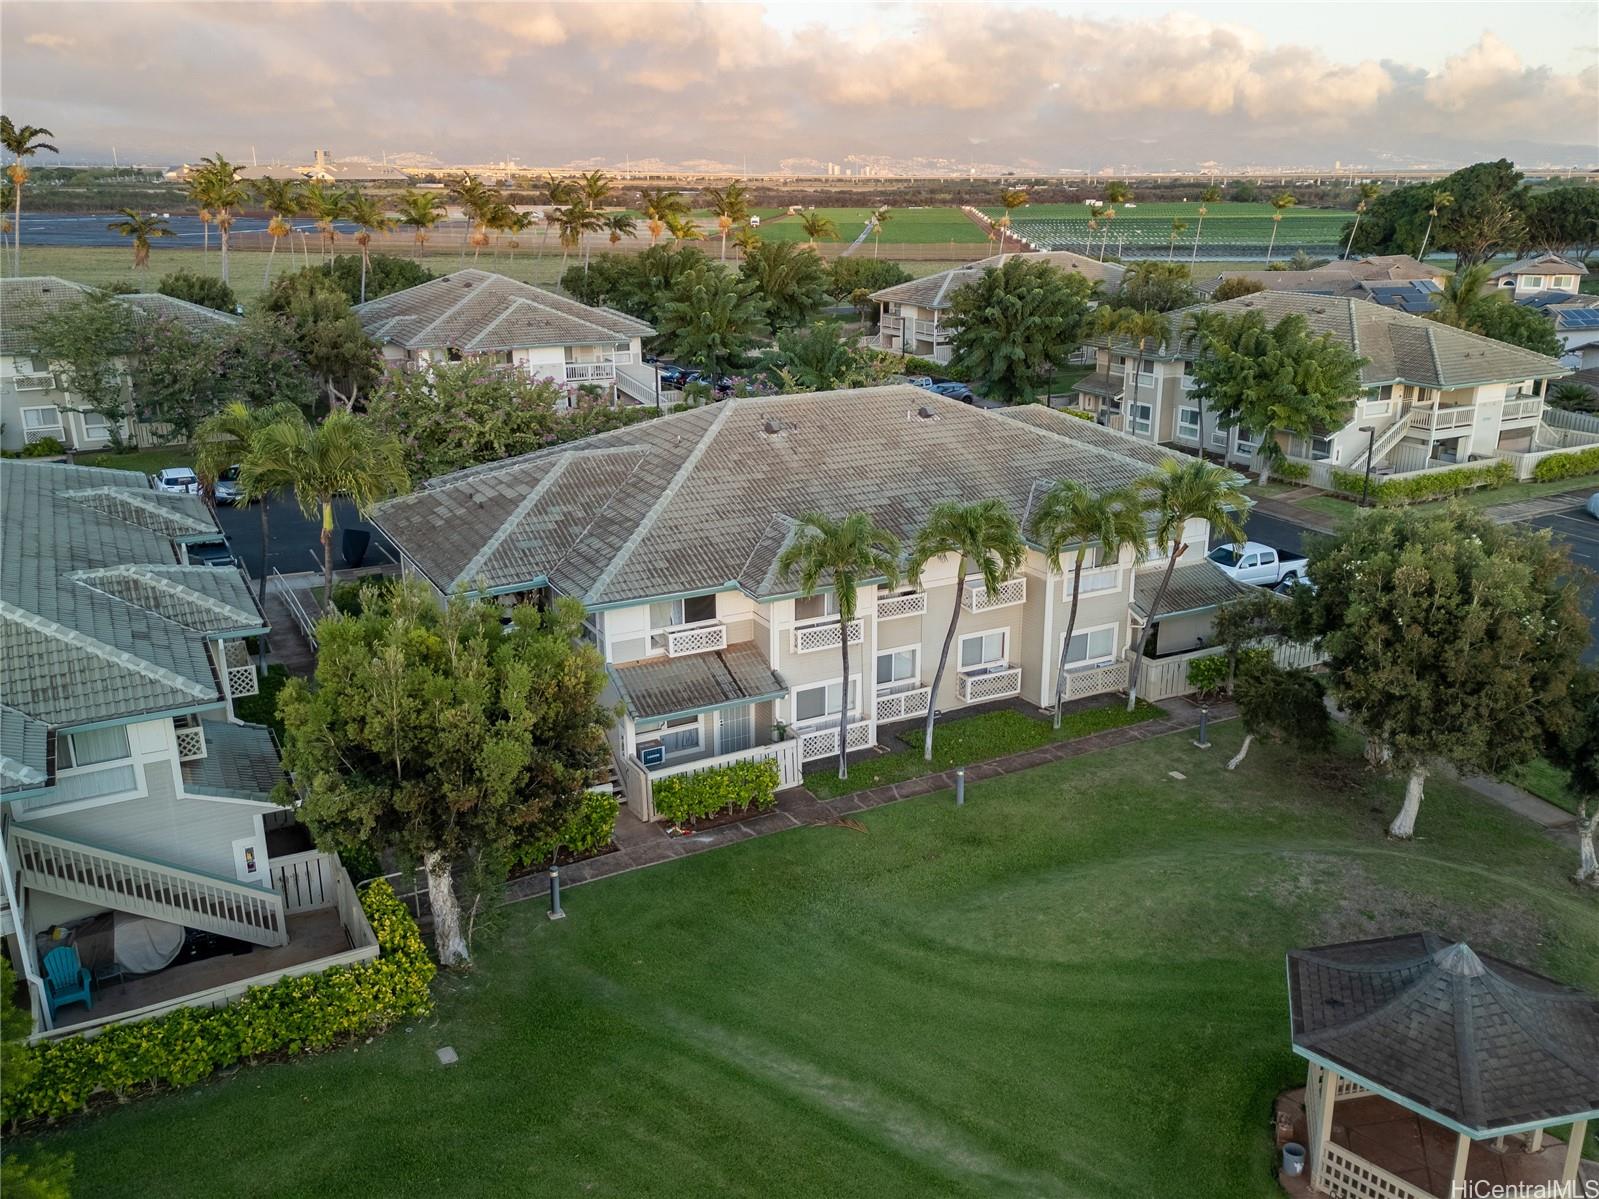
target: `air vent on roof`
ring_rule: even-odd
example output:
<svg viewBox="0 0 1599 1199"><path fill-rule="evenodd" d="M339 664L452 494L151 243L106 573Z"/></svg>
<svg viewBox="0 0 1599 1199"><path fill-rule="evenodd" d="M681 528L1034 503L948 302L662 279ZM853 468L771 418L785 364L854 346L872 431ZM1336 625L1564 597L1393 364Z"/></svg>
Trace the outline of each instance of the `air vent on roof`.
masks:
<svg viewBox="0 0 1599 1199"><path fill-rule="evenodd" d="M762 419L761 426L763 433L772 436L780 435L797 427L793 422L787 421L771 416L767 416Z"/></svg>
<svg viewBox="0 0 1599 1199"><path fill-rule="evenodd" d="M1323 306L1313 306L1310 311L1314 314L1325 314L1328 310Z"/></svg>
<svg viewBox="0 0 1599 1199"><path fill-rule="evenodd" d="M930 420L935 421L943 418L928 406L923 405L907 411L907 420Z"/></svg>

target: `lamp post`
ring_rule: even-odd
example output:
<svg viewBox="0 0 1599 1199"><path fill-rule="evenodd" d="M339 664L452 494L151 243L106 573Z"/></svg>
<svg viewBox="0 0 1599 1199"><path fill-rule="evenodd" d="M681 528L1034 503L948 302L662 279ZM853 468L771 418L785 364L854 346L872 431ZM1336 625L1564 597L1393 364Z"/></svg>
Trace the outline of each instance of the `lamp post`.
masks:
<svg viewBox="0 0 1599 1199"><path fill-rule="evenodd" d="M1372 468L1373 464L1372 460L1376 430L1374 425L1360 426L1359 431L1368 433L1368 450L1366 456L1361 504L1362 508L1369 507L1369 487Z"/></svg>

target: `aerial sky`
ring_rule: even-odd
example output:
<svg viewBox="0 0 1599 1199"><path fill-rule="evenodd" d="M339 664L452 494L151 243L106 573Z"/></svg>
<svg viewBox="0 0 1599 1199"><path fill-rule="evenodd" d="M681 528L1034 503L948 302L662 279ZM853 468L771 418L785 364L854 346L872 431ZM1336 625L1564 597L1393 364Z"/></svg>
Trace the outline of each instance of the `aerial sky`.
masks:
<svg viewBox="0 0 1599 1199"><path fill-rule="evenodd" d="M999 164L1031 170L1329 165L1446 165L1504 154L1525 165L1599 163L1599 22L1593 0L1579 3L1050 3L484 3L96 3L7 1L0 13L0 103L13 120L53 129L65 160L176 163L219 151L236 160L301 162L318 146L341 156L421 156L452 164L514 160L531 166L638 161L774 170L784 163L942 160L958 166Z"/></svg>

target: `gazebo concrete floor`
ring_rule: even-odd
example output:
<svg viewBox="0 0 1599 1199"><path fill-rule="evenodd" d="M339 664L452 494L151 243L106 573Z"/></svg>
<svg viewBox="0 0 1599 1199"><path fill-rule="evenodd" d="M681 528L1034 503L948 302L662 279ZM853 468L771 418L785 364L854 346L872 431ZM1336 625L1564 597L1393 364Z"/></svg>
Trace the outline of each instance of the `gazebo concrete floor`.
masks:
<svg viewBox="0 0 1599 1199"><path fill-rule="evenodd" d="M1333 1142L1434 1196L1449 1197L1457 1138L1454 1132L1378 1095L1339 1100L1335 1106L1332 1130ZM1498 1185L1547 1184L1559 1180L1565 1152L1565 1143L1546 1135L1540 1153L1527 1153L1522 1136L1507 1136L1503 1153L1494 1150L1492 1140L1472 1143L1467 1162L1467 1180ZM1304 1107L1304 1088L1287 1091L1277 1100L1277 1128L1293 1127L1289 1140L1309 1146ZM1324 1196L1310 1185L1311 1162L1303 1176L1279 1176L1287 1194L1298 1197Z"/></svg>

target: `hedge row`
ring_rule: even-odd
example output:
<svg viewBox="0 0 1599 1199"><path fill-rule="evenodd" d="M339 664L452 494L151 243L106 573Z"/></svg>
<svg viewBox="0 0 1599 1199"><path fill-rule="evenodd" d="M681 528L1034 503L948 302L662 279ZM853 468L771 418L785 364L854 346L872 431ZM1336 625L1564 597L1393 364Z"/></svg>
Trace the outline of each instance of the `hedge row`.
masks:
<svg viewBox="0 0 1599 1199"><path fill-rule="evenodd" d="M1555 481L1599 472L1599 445L1573 452L1560 454L1540 460L1534 467L1533 479L1540 482Z"/></svg>
<svg viewBox="0 0 1599 1199"><path fill-rule="evenodd" d="M1309 478L1310 468L1309 463L1289 461L1284 460L1271 467L1271 474L1281 480L1288 482L1303 482Z"/></svg>
<svg viewBox="0 0 1599 1199"><path fill-rule="evenodd" d="M16 1094L7 1094L4 1121L55 1118L83 1110L101 1092L124 1098L139 1090L193 1085L219 1069L272 1054L314 1052L431 1011L429 985L436 970L416 923L385 880L376 880L363 891L360 901L376 936L381 956L371 961L283 979L266 986L254 987L229 1006L213 1009L183 1008L156 1019L108 1026L93 1035L80 1035L40 1043L30 1051L38 1066L33 1078Z"/></svg>
<svg viewBox="0 0 1599 1199"><path fill-rule="evenodd" d="M743 760L698 772L668 776L653 783L652 792L657 813L677 825L724 810L731 810L752 805L759 810L767 810L775 806L780 774L776 760L769 759Z"/></svg>
<svg viewBox="0 0 1599 1199"><path fill-rule="evenodd" d="M614 795L596 792L586 793L581 804L560 831L518 847L512 857L518 866L531 866L549 862L563 848L576 857L586 856L608 846L613 839L619 804Z"/></svg>
<svg viewBox="0 0 1599 1199"><path fill-rule="evenodd" d="M1491 463L1476 464L1404 478L1371 479L1370 494L1373 502L1383 506L1399 506L1444 498L1480 488L1498 488L1515 480L1515 468L1508 462L1496 461ZM1336 469L1331 472L1334 490L1356 497L1362 494L1364 479L1363 473Z"/></svg>
<svg viewBox="0 0 1599 1199"><path fill-rule="evenodd" d="M969 382L969 373L963 368L951 363L940 364L931 360L912 355L902 356L886 352L881 356L898 371L906 375L925 375L948 380Z"/></svg>

